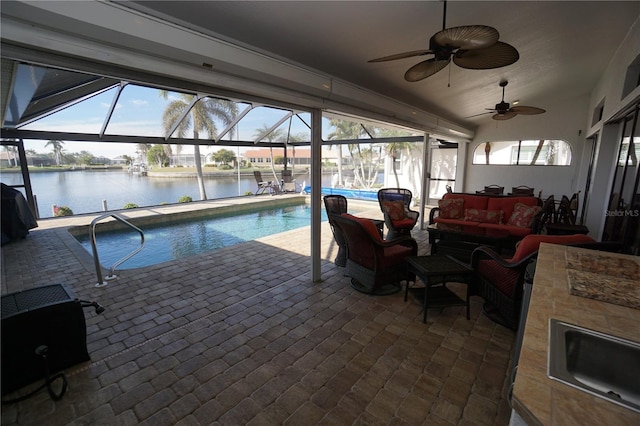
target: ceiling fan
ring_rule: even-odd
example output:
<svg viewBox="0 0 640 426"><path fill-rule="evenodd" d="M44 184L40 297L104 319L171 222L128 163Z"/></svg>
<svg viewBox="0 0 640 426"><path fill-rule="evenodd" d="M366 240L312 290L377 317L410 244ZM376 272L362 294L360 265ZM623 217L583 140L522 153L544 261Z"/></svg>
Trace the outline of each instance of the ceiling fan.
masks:
<svg viewBox="0 0 640 426"><path fill-rule="evenodd" d="M508 84L508 80L502 80L499 84L502 89L502 98L501 102L495 105L495 108L489 109L489 112L479 114L466 118L470 118L486 114L495 113L492 117L495 120L507 120L512 118L519 114L524 115L532 115L544 113L546 110L537 107L527 106L516 106L510 107L510 104L505 102L504 99L505 88Z"/></svg>
<svg viewBox="0 0 640 426"><path fill-rule="evenodd" d="M408 69L404 76L405 80L412 82L420 81L436 73L446 67L450 63L452 56L454 64L467 69L491 69L503 67L515 63L519 58L519 53L514 47L506 43L498 41L499 33L495 28L482 25L475 25L446 28L446 1L444 1L443 24L443 29L432 36L429 41L429 49L423 50L415 50L369 60L368 63L382 62L427 55L434 55L434 57L419 63Z"/></svg>

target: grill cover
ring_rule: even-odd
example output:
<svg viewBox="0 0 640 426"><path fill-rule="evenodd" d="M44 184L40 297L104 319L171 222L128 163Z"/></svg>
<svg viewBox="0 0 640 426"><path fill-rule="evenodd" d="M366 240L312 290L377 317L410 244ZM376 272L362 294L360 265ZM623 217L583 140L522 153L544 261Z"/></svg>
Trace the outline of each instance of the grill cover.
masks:
<svg viewBox="0 0 640 426"><path fill-rule="evenodd" d="M1 297L1 360L2 368L1 375L2 395L12 392L22 387L45 377L44 362L41 356L35 354L36 348L41 345L48 346L48 360L50 375L76 364L90 360L86 345L86 325L83 309L80 302L71 290L62 284L54 284L8 294Z"/></svg>

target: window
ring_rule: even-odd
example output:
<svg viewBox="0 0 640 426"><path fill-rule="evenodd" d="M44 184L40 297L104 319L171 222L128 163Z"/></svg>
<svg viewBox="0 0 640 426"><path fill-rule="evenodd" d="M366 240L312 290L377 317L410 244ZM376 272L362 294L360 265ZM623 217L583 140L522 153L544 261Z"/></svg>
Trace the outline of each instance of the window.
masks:
<svg viewBox="0 0 640 426"><path fill-rule="evenodd" d="M496 165L526 165L567 166L571 164L571 147L567 142L560 140L523 140L519 141L510 141L488 142L480 144L475 148L473 155L473 164Z"/></svg>

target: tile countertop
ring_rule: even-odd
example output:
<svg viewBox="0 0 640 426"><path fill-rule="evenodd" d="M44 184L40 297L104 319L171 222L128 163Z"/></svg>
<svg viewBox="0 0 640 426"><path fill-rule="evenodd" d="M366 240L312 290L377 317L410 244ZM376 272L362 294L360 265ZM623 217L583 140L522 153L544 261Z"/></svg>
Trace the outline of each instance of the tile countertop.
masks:
<svg viewBox="0 0 640 426"><path fill-rule="evenodd" d="M573 324L630 340L640 343L640 310L577 296L570 295L566 265L567 246L541 244L539 252L534 282L513 394L513 408L530 425L615 425L640 424L640 413L633 411L551 379L547 375L549 327L549 319L554 318ZM639 257L608 253L602 253L603 256L611 256L615 259L626 258L637 262ZM572 251L584 249L571 248Z"/></svg>

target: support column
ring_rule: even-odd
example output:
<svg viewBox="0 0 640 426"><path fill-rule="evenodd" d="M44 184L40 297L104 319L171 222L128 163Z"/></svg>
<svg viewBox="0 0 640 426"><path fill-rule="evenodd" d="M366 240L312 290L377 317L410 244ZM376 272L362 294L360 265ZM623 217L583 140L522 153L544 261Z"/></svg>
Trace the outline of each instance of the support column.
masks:
<svg viewBox="0 0 640 426"><path fill-rule="evenodd" d="M428 197L428 182L427 175L429 156L429 151L430 147L429 140L430 137L428 133L425 133L423 143L423 152L421 180L420 212L419 229L424 231L424 214L426 205L426 201Z"/></svg>
<svg viewBox="0 0 640 426"><path fill-rule="evenodd" d="M311 254L312 278L313 282L317 282L321 281L321 206L322 202L321 195L322 173L322 111L314 108L311 112L311 196Z"/></svg>

